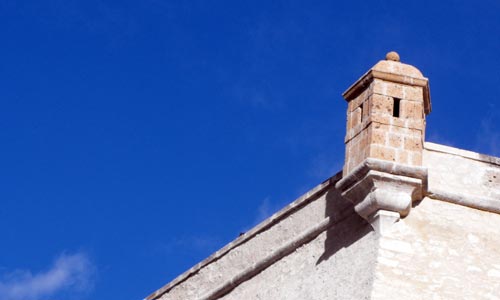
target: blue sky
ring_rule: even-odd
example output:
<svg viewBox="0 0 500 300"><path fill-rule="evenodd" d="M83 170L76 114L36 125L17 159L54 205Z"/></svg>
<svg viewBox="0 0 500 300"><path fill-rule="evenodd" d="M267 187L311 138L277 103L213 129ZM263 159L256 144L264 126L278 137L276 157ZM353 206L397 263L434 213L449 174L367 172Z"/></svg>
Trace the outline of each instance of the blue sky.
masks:
<svg viewBox="0 0 500 300"><path fill-rule="evenodd" d="M500 1L152 1L58 0L36 1L1 0L0 5L0 139L1 189L0 198L0 300L96 299L142 299L249 228L340 169L343 161L346 104L340 94L390 50L399 51L402 61L416 66L430 79L433 112L428 116L427 140L500 157Z"/></svg>

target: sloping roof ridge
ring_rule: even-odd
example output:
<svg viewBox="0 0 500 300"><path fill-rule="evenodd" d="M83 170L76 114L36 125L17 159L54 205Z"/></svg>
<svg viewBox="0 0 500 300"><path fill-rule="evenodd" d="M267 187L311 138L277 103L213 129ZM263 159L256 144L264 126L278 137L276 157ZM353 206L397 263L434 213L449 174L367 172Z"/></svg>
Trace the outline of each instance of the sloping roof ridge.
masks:
<svg viewBox="0 0 500 300"><path fill-rule="evenodd" d="M316 196L335 184L338 181L342 178L342 171L339 171L334 175L313 188L276 213L234 240L215 252L207 258L180 275L170 282L161 288L149 295L146 299L156 299L171 290L171 289L185 281L195 274L201 269L218 260L235 248L245 243L257 235L267 230L277 223L306 205L316 197Z"/></svg>

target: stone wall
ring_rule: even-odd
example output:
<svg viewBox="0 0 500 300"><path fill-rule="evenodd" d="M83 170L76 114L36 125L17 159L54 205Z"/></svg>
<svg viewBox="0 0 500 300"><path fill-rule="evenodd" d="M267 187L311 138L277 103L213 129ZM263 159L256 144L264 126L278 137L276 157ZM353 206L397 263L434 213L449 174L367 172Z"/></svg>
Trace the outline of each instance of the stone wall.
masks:
<svg viewBox="0 0 500 300"><path fill-rule="evenodd" d="M369 299L373 282L373 273L377 252L377 238L369 225L362 219L354 214L348 219L320 235L309 243L300 247L290 255L277 262L270 267L264 270L252 279L241 284L230 293L221 299L226 300L254 300L258 299L275 300L297 300L354 299L358 300Z"/></svg>
<svg viewBox="0 0 500 300"><path fill-rule="evenodd" d="M350 202L342 198L334 186L340 177L340 173L318 186L258 226L225 247L166 286L149 296L148 299L176 300L247 299L324 299L333 295L337 295L335 299L368 299L373 278L372 271L376 257L376 238L369 224L356 214Z"/></svg>
<svg viewBox="0 0 500 300"><path fill-rule="evenodd" d="M319 185L271 217L151 295L148 299L177 300L242 300L367 299L500 299L500 183L500 159L427 142L423 154L423 167L427 168L426 197L421 201L415 203L409 215L382 231L374 232L370 225L354 211L352 203L341 196L334 186L342 178L340 173Z"/></svg>
<svg viewBox="0 0 500 300"><path fill-rule="evenodd" d="M345 163L343 171L322 183L274 215L151 295L147 299L176 300L262 300L391 299L500 299L500 159L440 145L424 142L426 116L431 110L428 80L413 66L401 63L397 53L391 52L350 87L343 95L348 102Z"/></svg>
<svg viewBox="0 0 500 300"><path fill-rule="evenodd" d="M500 213L500 158L494 157L459 149L432 143L425 143L424 164L428 169L428 194L434 198L493 212Z"/></svg>
<svg viewBox="0 0 500 300"><path fill-rule="evenodd" d="M500 229L500 215L424 197L424 200L413 208L411 214L397 223L381 237L377 261L375 280L372 299L479 299L500 299Z"/></svg>

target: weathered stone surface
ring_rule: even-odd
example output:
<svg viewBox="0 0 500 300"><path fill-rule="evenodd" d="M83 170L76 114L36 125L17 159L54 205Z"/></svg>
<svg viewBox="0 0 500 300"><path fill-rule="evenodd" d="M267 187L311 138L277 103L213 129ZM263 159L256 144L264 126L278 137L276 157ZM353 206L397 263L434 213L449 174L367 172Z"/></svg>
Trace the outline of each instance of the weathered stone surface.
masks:
<svg viewBox="0 0 500 300"><path fill-rule="evenodd" d="M430 99L427 79L414 67L400 63L397 53L389 53L387 59L378 63L343 94L348 101L345 161L343 171L319 185L274 215L151 295L147 299L178 300L236 300L370 299L500 299L500 159L450 147L425 142L425 115L430 112Z"/></svg>
<svg viewBox="0 0 500 300"><path fill-rule="evenodd" d="M345 141L346 145L346 158L342 174L346 176L367 158L374 158L417 166L421 164L425 126L425 116L430 110L430 99L428 95L427 79L414 67L399 62L397 53L388 53L389 60L379 62L343 94L348 103L348 117Z"/></svg>
<svg viewBox="0 0 500 300"><path fill-rule="evenodd" d="M293 252L298 248L314 239L320 234L336 224L347 218L353 218L363 226L369 226L353 211L352 204L341 197L339 192L334 189L335 182L340 178L340 174L315 188L249 232L215 253L205 261L196 266L171 283L150 296L149 299L184 299L217 299L236 286L250 279L261 271Z"/></svg>
<svg viewBox="0 0 500 300"><path fill-rule="evenodd" d="M370 299L370 293L373 282L373 269L376 263L377 236L370 230L370 226L362 219L353 214L346 220L323 233L310 243L298 248L293 253L239 286L230 293L221 299L227 300L258 299L281 300L297 300L352 299Z"/></svg>
<svg viewBox="0 0 500 300"><path fill-rule="evenodd" d="M398 53L394 51L392 51L388 53L387 52L386 59L387 60L399 62L400 61L400 57Z"/></svg>
<svg viewBox="0 0 500 300"><path fill-rule="evenodd" d="M381 210L394 213L402 217L408 215L413 202L422 199L424 191L423 188L427 179L427 172L425 168L408 166L380 159L368 158L364 162L354 169L346 176L336 183L336 187L341 192L343 196L354 204L354 208L357 213L371 224L374 220L374 216L378 215L378 219L382 218L383 214L377 214ZM377 221L383 223L386 221Z"/></svg>
<svg viewBox="0 0 500 300"><path fill-rule="evenodd" d="M500 237L500 215L486 212L429 198L425 198L421 203L416 206L408 217L397 222L381 236L380 240L374 284L371 299L416 299L498 299L500 292Z"/></svg>
<svg viewBox="0 0 500 300"><path fill-rule="evenodd" d="M393 98L387 95L381 94L374 94L370 99L370 106L374 114L379 114L383 115L392 116L393 108Z"/></svg>
<svg viewBox="0 0 500 300"><path fill-rule="evenodd" d="M401 118L410 119L423 119L424 113L423 109L423 105L420 101L416 101L402 100L401 103Z"/></svg>
<svg viewBox="0 0 500 300"><path fill-rule="evenodd" d="M428 194L435 198L485 210L493 212L500 213L500 185L497 180L500 178L500 158L493 157L459 149L431 143L426 143L424 152L423 163L428 166L429 181Z"/></svg>
<svg viewBox="0 0 500 300"><path fill-rule="evenodd" d="M416 78L425 78L419 70L413 66L406 64L402 63L398 60L380 60L371 70L375 70L394 74Z"/></svg>
<svg viewBox="0 0 500 300"><path fill-rule="evenodd" d="M340 177L332 178L309 192L243 236L237 239L150 297L150 299L178 300L227 299L249 300L258 299L478 299L494 299L500 292L500 201L499 193L500 159L431 143L425 143L423 167L427 169L427 197L420 202L416 202L408 215L396 222L397 217L390 212L381 211L373 216L372 225L378 231L371 231L370 224L354 213L352 204L340 196L333 186ZM402 173L407 175L408 168Z"/></svg>

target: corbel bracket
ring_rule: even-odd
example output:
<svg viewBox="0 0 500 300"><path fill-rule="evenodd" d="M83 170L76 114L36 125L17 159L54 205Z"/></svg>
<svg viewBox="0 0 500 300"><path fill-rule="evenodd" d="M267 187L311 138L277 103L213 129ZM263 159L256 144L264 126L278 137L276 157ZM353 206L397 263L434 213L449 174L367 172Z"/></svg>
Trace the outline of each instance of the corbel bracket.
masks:
<svg viewBox="0 0 500 300"><path fill-rule="evenodd" d="M423 167L404 165L392 162L372 158L368 158L346 176L336 183L336 187L344 197L353 203L355 211L362 217L369 222L376 231L382 231L388 226L409 214L414 201L422 200L425 190L427 190L427 169Z"/></svg>

